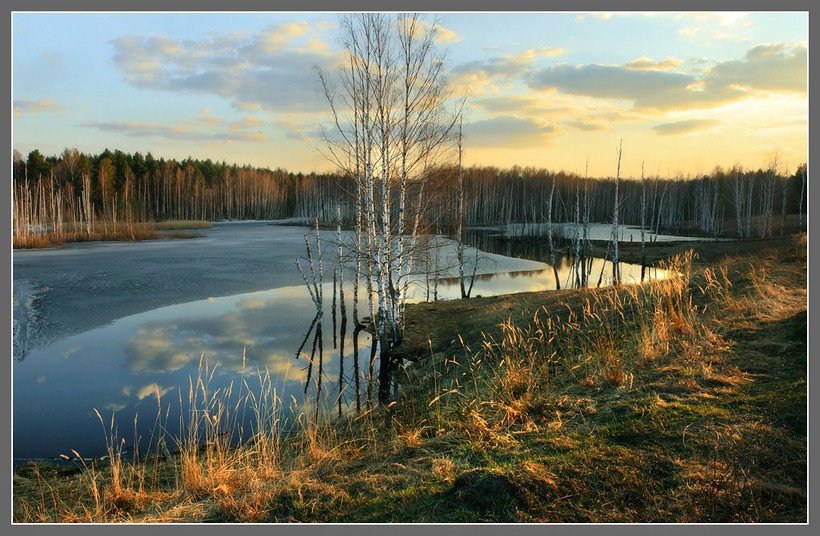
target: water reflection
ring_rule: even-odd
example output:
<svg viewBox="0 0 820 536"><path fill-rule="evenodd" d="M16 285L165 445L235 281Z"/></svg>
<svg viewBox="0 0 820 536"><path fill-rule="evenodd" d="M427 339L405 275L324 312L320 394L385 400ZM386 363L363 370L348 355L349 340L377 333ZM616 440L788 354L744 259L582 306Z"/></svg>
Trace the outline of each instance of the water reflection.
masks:
<svg viewBox="0 0 820 536"><path fill-rule="evenodd" d="M229 389L247 379L251 385L258 371L269 371L274 376L279 399L296 402L299 409L320 410L337 413L363 410L373 398L373 377L377 352L376 341L347 314L352 310L352 287L347 284L341 297L340 286L327 281L321 289L325 297L320 316L303 285L175 305L121 319L110 325L73 336L46 347L31 349L28 359L14 363L13 449L15 458L54 457L74 449L86 456L104 455L105 432L93 409L99 409L107 423L115 411L121 436L132 445L150 436L159 414L172 416L162 422L163 430L173 436L178 430L178 416L184 413L189 390L203 358L213 370L211 388ZM485 296L556 288L552 268L476 276L472 296ZM436 281L438 299L458 298L461 294L457 278L442 278ZM430 295L431 278L419 278L410 289L409 301L423 301ZM571 257L560 257L559 278L563 289L573 266ZM622 265L624 282L640 281L640 266ZM603 272L605 285L610 271L602 260L593 261L593 273Z"/></svg>
<svg viewBox="0 0 820 536"><path fill-rule="evenodd" d="M135 416L148 427L152 426L159 405L172 416L178 415L186 402L191 379L196 377L201 357L215 368L211 385L212 389L234 387L245 377L253 384L257 371L267 370L275 377L279 396L282 400L302 399L310 363L304 356L294 355L315 312L302 287L288 287L268 291L199 301L163 308L121 319L111 325L68 338L46 347L32 350L28 359L14 364L14 416L13 433L14 457L53 457L74 449L84 455L95 456L103 454L104 442L103 429L92 409L97 408L104 414L116 411L122 436L131 439ZM350 358L339 368L338 355L327 356L320 374L350 377ZM366 347L371 343L369 334L359 331L356 346ZM323 345L332 347L328 333L323 336ZM172 418L166 425L171 433L177 423ZM140 436L149 433L138 424ZM316 396L310 388L306 395Z"/></svg>

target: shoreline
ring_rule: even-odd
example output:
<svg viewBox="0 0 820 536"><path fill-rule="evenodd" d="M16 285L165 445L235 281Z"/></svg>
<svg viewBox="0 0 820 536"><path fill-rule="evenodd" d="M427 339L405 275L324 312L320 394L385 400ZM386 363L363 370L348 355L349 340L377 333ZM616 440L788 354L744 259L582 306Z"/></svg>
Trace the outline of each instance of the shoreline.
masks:
<svg viewBox="0 0 820 536"><path fill-rule="evenodd" d="M807 517L805 488L806 468L806 256L789 238L761 244L726 244L721 251L695 257L689 288L695 307L684 310L692 329L648 339L636 327L625 330L620 372L593 362L572 373L572 361L552 372L554 380L536 374L544 359L515 353L515 345L539 334L527 327L542 307L563 317L577 313L587 298L602 306L623 303L608 297L618 293L637 300L641 288L548 291L409 305L408 317L418 329L405 340L419 344L419 332L430 337L419 350L424 366L414 366L397 407L389 412L375 410L358 419L329 420L275 444L280 460L268 469L227 450L211 460L208 449L171 456L172 463L149 460L133 469L148 478L145 489L132 489L126 480L112 487L107 463L93 470L16 467L14 479L15 518L26 515L19 502L30 496L36 509L38 479L43 478L57 495L94 478L104 510L87 509L87 518L68 511L40 511L43 520L104 522L165 521L171 513L181 522L468 522L603 523L804 522ZM219 458L229 465L212 473L195 473L205 480L174 485L172 474L195 466L204 471ZM733 285L703 285L715 271L712 255L722 258ZM455 333L476 351L487 336L498 342L475 353L451 345ZM735 485L754 486L756 495L735 495ZM239 471L241 480L220 480L221 471ZM766 267L771 279L755 278L756 266ZM677 296L673 281L656 283L669 292ZM638 310L658 328L656 313ZM59 497L63 500L90 501L94 496ZM589 341L593 351L604 331ZM568 318L551 327L560 333ZM517 328L524 337L504 335ZM787 458L801 463L778 463Z"/></svg>

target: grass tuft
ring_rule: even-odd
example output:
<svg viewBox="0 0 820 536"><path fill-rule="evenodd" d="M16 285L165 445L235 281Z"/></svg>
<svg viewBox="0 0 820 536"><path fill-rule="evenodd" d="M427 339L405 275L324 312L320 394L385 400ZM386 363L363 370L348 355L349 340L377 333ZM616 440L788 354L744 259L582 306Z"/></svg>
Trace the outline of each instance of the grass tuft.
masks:
<svg viewBox="0 0 820 536"><path fill-rule="evenodd" d="M407 344L418 352L416 364L403 370L397 404L339 418L298 411L292 430L282 434L283 403L268 370L242 376L241 382L224 390L210 387L217 369L202 358L198 374L190 380L179 438L166 438L159 418L151 452L126 460L114 423L99 417L107 436L107 459L84 462L78 453L71 472L29 464L17 470L13 481L15 522L424 522L447 523L474 522L807 522L806 264L804 236L773 242L749 255L744 244L720 243L728 255L706 262L687 250L671 256L666 266L680 277L608 289L535 293L411 306ZM461 328L454 333L450 319L458 317ZM160 440L177 452L165 455Z"/></svg>

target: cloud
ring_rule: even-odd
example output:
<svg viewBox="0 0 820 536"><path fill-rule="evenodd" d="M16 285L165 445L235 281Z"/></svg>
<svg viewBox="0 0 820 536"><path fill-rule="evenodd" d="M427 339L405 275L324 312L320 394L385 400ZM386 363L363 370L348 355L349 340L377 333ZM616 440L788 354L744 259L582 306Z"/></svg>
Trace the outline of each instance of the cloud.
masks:
<svg viewBox="0 0 820 536"><path fill-rule="evenodd" d="M504 96L478 98L470 102L472 106L485 109L489 112L497 114L507 114L528 115L544 113L545 107L543 98L520 95L502 95Z"/></svg>
<svg viewBox="0 0 820 536"><path fill-rule="evenodd" d="M123 121L110 121L106 122L90 122L82 123L82 126L96 128L103 131L120 133L132 137L157 137L177 140L196 141L209 141L234 142L238 141L253 142L262 142L267 140L267 136L257 131L240 131L241 122L232 124L231 128L227 131L196 130L185 126L169 126L153 124L147 124L134 121L127 122Z"/></svg>
<svg viewBox="0 0 820 536"><path fill-rule="evenodd" d="M318 30L323 31L327 31L332 30L338 27L338 23L334 20L322 20L314 23L314 25Z"/></svg>
<svg viewBox="0 0 820 536"><path fill-rule="evenodd" d="M121 36L113 40L115 65L129 84L140 88L178 92L188 92L220 96L231 100L237 108L248 110L262 107L276 111L314 111L323 106L318 94L316 77L309 67L315 65L329 70L337 65L341 56L323 42L317 30L304 20L272 26L256 33L236 32L225 34L211 34L199 40L178 40L167 37Z"/></svg>
<svg viewBox="0 0 820 536"><path fill-rule="evenodd" d="M21 100L13 100L13 113L14 117L19 117L24 114L37 113L60 107L53 99L43 99L34 101L30 100Z"/></svg>
<svg viewBox="0 0 820 536"><path fill-rule="evenodd" d="M254 111L262 109L262 104L258 102L243 101L238 103L237 104L237 108L243 111Z"/></svg>
<svg viewBox="0 0 820 536"><path fill-rule="evenodd" d="M525 77L532 69L533 64L542 57L554 57L565 53L564 49L551 47L527 49L518 53L492 57L485 60L476 60L456 66L449 73L451 85L457 88L469 90L472 95L478 96L489 93L500 93L500 84Z"/></svg>
<svg viewBox="0 0 820 536"><path fill-rule="evenodd" d="M239 120L229 123L228 127L231 132L239 131L260 126L263 122L260 118L253 116L247 116Z"/></svg>
<svg viewBox="0 0 820 536"><path fill-rule="evenodd" d="M597 131L609 129L611 124L643 120L647 119L646 115L633 110L629 110L595 98L572 96L554 93L535 95L506 95L480 98L471 101L474 108L480 108L492 115L504 115L522 118L536 118L547 119L554 124L561 125L578 130L589 131Z"/></svg>
<svg viewBox="0 0 820 536"><path fill-rule="evenodd" d="M306 21L285 23L265 29L252 37L251 43L244 50L246 54L253 56L271 54L283 51L294 39L305 35L308 31L310 27Z"/></svg>
<svg viewBox="0 0 820 536"><path fill-rule="evenodd" d="M63 358L68 358L80 351L82 348L78 346L72 346L67 348L66 348L60 352L60 356Z"/></svg>
<svg viewBox="0 0 820 536"><path fill-rule="evenodd" d="M722 123L718 120L698 119L693 119L663 124L654 126L653 129L660 135L665 136L669 136L687 134L708 129Z"/></svg>
<svg viewBox="0 0 820 536"><path fill-rule="evenodd" d="M462 37L452 30L443 26L439 22L432 23L423 17L419 17L411 15L399 15L397 19L403 27L403 31L407 32L411 32L416 36L429 36L431 31L434 31L433 39L436 44L447 44L461 41Z"/></svg>
<svg viewBox="0 0 820 536"><path fill-rule="evenodd" d="M462 37L458 35L455 31L442 26L438 26L435 41L437 43L441 43L445 44L458 42L462 40Z"/></svg>
<svg viewBox="0 0 820 536"><path fill-rule="evenodd" d="M223 123L224 123L224 119L211 115L211 111L208 107L199 113L195 119L196 122L200 123L209 127L214 127Z"/></svg>
<svg viewBox="0 0 820 536"><path fill-rule="evenodd" d="M708 13L690 13L678 14L675 18L680 20L695 21L697 25L689 25L679 28L678 34L688 37L699 37L703 35L708 35L710 39L718 41L734 41L738 42L747 41L748 37L736 31L725 31L729 30L742 30L752 25L747 19L747 13L723 12L710 12Z"/></svg>
<svg viewBox="0 0 820 536"><path fill-rule="evenodd" d="M761 92L805 92L807 76L807 51L805 46L788 47L782 44L753 46L742 59L717 62L698 75L676 72L628 68L630 64L618 66L593 64L576 66L563 64L534 71L527 80L531 88L542 91L555 90L568 94L588 96L603 99L630 100L636 109L674 110L713 107L742 100Z"/></svg>
<svg viewBox="0 0 820 536"><path fill-rule="evenodd" d="M608 12L602 12L600 13L584 14L576 16L575 19L576 21L581 22L585 20L586 18L591 17L600 20L607 20L611 19L614 15L614 13Z"/></svg>
<svg viewBox="0 0 820 536"><path fill-rule="evenodd" d="M568 121L563 124L569 127L583 131L597 131L606 130L609 128L607 125L600 123L594 123L583 121Z"/></svg>
<svg viewBox="0 0 820 536"><path fill-rule="evenodd" d="M454 71L449 75L448 85L458 92L465 91L474 96L481 96L489 93L496 94L500 93L500 86L493 81L491 76L486 72L480 69L473 71L465 70L459 71Z"/></svg>
<svg viewBox="0 0 820 536"><path fill-rule="evenodd" d="M633 70L625 67L593 64L580 66L562 64L534 72L529 81L530 86L537 89L556 89L565 93L603 98L634 100L639 105L650 104L657 94L664 95L683 90L693 81L691 76L685 74L656 71Z"/></svg>
<svg viewBox="0 0 820 536"><path fill-rule="evenodd" d="M524 119L511 116L501 116L489 119L477 121L464 125L464 133L465 143L472 147L499 147L516 148L543 144L548 137L555 132L555 127L551 125L543 125L530 119Z"/></svg>
<svg viewBox="0 0 820 536"><path fill-rule="evenodd" d="M138 390L136 394L137 398L141 400L153 395L157 397L158 399L174 389L170 387L163 388L156 383L152 383L142 387Z"/></svg>
<svg viewBox="0 0 820 536"><path fill-rule="evenodd" d="M650 58L645 56L642 56L638 58L630 61L623 65L624 68L632 70L657 70L664 71L673 69L679 66L683 63L683 60L673 58L669 58L656 62Z"/></svg>
<svg viewBox="0 0 820 536"><path fill-rule="evenodd" d="M747 14L740 12L693 12L691 13L681 13L676 16L677 19L692 19L702 21L709 21L716 22L722 26L727 26L739 24L748 25L745 21Z"/></svg>
<svg viewBox="0 0 820 536"><path fill-rule="evenodd" d="M220 370L237 372L246 367L250 370L258 366L263 368L277 364L265 360L274 354L286 362L294 357L292 353L283 353L283 348L295 353L313 316L312 305L304 300L304 287L295 287L262 292L237 298L229 312L213 316L208 315L188 317L173 323L153 322L141 326L125 346L127 368L132 372L141 374L154 373L162 374L195 367L202 354L213 364L219 364ZM247 358L243 360L243 348Z"/></svg>
<svg viewBox="0 0 820 536"><path fill-rule="evenodd" d="M782 44L763 44L751 48L742 60L728 61L717 64L709 71L707 79L708 83L720 86L728 86L732 85L741 86L749 90L781 91L786 92L805 92L807 88L807 48L800 45L790 48Z"/></svg>
<svg viewBox="0 0 820 536"><path fill-rule="evenodd" d="M313 142L323 139L323 132L319 124L319 117L311 114L290 114L284 113L278 115L275 121L277 125L286 130L286 137L300 141ZM336 133L332 129L330 133Z"/></svg>

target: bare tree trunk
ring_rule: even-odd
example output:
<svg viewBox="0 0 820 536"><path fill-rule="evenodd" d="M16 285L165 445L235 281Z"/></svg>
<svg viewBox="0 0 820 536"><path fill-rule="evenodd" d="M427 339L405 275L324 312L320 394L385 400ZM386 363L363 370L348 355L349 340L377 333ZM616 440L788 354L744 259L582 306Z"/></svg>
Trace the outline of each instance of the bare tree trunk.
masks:
<svg viewBox="0 0 820 536"><path fill-rule="evenodd" d="M739 170L735 170L735 176L733 182L733 195L736 218L736 222L738 238L743 238L745 210L744 204L745 198L745 188L746 182L741 178Z"/></svg>
<svg viewBox="0 0 820 536"><path fill-rule="evenodd" d="M640 230L641 236L641 282L645 281L646 265L646 251L645 230L646 208L646 189L644 169L644 162L642 162L641 167L642 172L641 177L641 186L642 190L641 203L641 226Z"/></svg>
<svg viewBox="0 0 820 536"><path fill-rule="evenodd" d="M788 178L785 178L781 181L782 185L782 205L780 227L780 236L783 237L785 232L785 222L787 203L787 198L789 182Z"/></svg>
<svg viewBox="0 0 820 536"><path fill-rule="evenodd" d="M584 188L584 204L583 227L583 243L582 248L583 264L586 264L582 268L582 287L587 288L589 285L589 275L591 272L591 246L589 238L590 212L589 192L588 181L588 169L589 159L587 158L585 167Z"/></svg>
<svg viewBox="0 0 820 536"><path fill-rule="evenodd" d="M341 20L343 40L349 63L340 73L346 93L344 104L353 106L353 125L336 110L335 91L323 73L319 74L339 137L325 137L326 156L342 170L356 177L363 194L361 221L365 235L365 247L359 246L358 256L367 266L370 310L370 327L380 346L381 364L378 396L380 403L386 403L390 397L391 350L402 338L407 282L411 272L419 219L408 214L408 210L421 210L421 206L413 207L408 192L412 185L423 184L428 178L429 171L441 163L444 145L449 143L458 114L450 116L443 109L447 97L442 65L435 51L436 25L421 24L416 15L399 15L392 20L382 13L361 13L343 16Z"/></svg>
<svg viewBox="0 0 820 536"><path fill-rule="evenodd" d="M560 282L556 266L555 257L555 249L553 240L552 223L552 208L556 182L555 174L553 172L552 177L552 183L548 203L547 220L548 242L550 250L550 258L551 264L554 274L556 289L560 291Z"/></svg>
<svg viewBox="0 0 820 536"><path fill-rule="evenodd" d="M620 285L620 271L619 262L618 239L619 217L619 187L620 171L622 155L622 139L616 151L618 159L617 162L617 170L615 180L615 188L613 216L612 232L613 272L613 285Z"/></svg>
<svg viewBox="0 0 820 536"><path fill-rule="evenodd" d="M580 177L576 173L575 178L575 199L574 222L574 232L573 237L575 257L574 258L574 282L575 288L580 288L582 279L581 272L582 267L581 252L580 205Z"/></svg>
<svg viewBox="0 0 820 536"><path fill-rule="evenodd" d="M746 203L745 208L746 212L745 221L745 238L750 240L751 236L752 205L754 185L754 175L750 174L747 180L746 189Z"/></svg>
<svg viewBox="0 0 820 536"><path fill-rule="evenodd" d="M806 168L802 168L802 175L801 190L799 202L799 221L800 229L803 230L803 205L805 192L806 182Z"/></svg>
<svg viewBox="0 0 820 536"><path fill-rule="evenodd" d="M457 186L458 190L457 195L457 230L456 234L458 269L460 290L462 299L469 298L469 293L466 293L464 277L464 246L463 237L464 215L464 180L462 166L462 124L460 119L459 124L457 141L458 155L457 180Z"/></svg>

